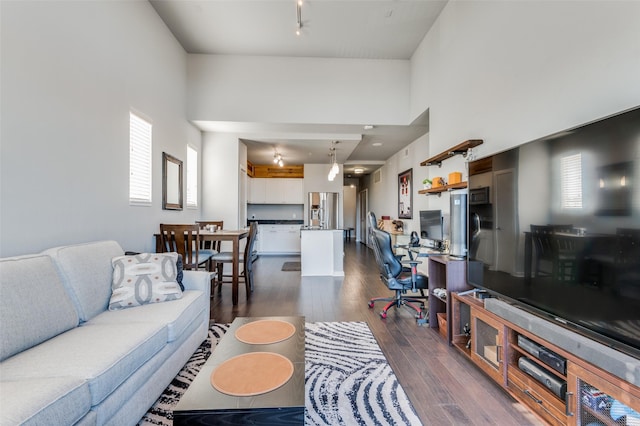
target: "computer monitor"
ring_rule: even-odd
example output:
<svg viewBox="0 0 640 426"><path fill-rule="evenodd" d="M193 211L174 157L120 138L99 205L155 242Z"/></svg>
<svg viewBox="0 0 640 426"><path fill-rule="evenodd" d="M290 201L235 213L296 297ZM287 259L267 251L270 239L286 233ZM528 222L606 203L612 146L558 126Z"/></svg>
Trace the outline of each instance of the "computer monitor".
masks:
<svg viewBox="0 0 640 426"><path fill-rule="evenodd" d="M427 210L419 212L420 222L420 238L423 240L430 240L436 242L443 241L443 222L441 210Z"/></svg>

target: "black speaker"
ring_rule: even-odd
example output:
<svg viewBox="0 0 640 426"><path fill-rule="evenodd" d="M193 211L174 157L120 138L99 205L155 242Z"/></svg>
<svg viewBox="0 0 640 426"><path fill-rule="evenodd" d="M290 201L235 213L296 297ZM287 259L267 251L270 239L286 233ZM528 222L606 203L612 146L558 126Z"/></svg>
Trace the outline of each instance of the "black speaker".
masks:
<svg viewBox="0 0 640 426"><path fill-rule="evenodd" d="M518 366L520 369L534 378L539 382L556 394L559 398L564 399L566 394L567 387L567 383L542 367L525 357L520 357L518 361Z"/></svg>
<svg viewBox="0 0 640 426"><path fill-rule="evenodd" d="M467 239L467 193L466 192L452 192L450 195L450 255L456 257L464 258L467 254L467 247L466 243Z"/></svg>

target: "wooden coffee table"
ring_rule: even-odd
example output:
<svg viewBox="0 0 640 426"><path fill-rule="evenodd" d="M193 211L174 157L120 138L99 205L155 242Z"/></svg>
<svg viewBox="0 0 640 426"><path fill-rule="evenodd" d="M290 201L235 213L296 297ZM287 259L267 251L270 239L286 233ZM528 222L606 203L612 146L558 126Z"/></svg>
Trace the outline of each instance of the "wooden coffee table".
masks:
<svg viewBox="0 0 640 426"><path fill-rule="evenodd" d="M238 317L234 321L181 399L173 411L174 425L213 424L304 425L305 390L305 317ZM253 396L232 396L218 391L211 385L211 375L215 368L232 357L250 352L270 352L282 355L290 360L294 367L293 375L285 384L269 392ZM281 342L269 344L247 344L236 339L235 333L238 328L248 323L260 320L277 320L291 323L296 329L292 336Z"/></svg>

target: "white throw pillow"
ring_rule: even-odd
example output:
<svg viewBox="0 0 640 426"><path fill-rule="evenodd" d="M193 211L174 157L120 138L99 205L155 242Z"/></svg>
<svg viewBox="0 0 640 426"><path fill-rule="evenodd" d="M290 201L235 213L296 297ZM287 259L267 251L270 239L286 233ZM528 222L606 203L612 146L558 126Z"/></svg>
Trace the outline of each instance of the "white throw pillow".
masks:
<svg viewBox="0 0 640 426"><path fill-rule="evenodd" d="M109 305L109 310L118 310L148 304L180 299L182 295L182 291L176 279L178 272L177 267L178 253L142 253L134 256L119 256L112 259L113 272L112 287L112 293Z"/></svg>

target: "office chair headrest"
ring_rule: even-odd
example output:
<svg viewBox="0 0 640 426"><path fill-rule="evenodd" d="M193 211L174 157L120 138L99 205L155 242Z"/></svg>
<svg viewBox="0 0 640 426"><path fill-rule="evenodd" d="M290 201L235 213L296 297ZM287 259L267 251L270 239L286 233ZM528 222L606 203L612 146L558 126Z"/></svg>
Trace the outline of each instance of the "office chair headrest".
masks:
<svg viewBox="0 0 640 426"><path fill-rule="evenodd" d="M420 245L420 239L416 231L412 231L410 237L410 246L415 247L419 247Z"/></svg>

